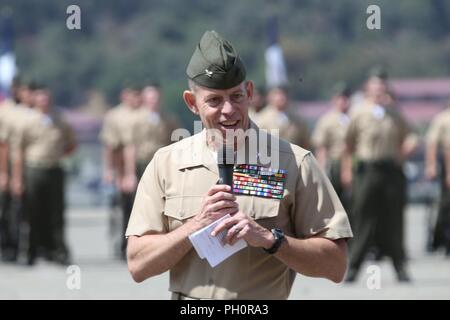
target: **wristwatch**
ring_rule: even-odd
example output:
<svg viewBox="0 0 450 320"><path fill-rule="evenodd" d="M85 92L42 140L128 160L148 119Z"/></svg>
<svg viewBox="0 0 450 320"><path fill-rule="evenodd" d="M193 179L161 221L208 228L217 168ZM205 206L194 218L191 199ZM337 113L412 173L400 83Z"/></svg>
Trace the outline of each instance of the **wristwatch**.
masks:
<svg viewBox="0 0 450 320"><path fill-rule="evenodd" d="M272 254L276 253L279 248L284 240L285 240L285 236L284 232L280 229L276 228L272 228L271 231L275 238L275 241L271 248L268 249L264 248L263 248L266 253Z"/></svg>

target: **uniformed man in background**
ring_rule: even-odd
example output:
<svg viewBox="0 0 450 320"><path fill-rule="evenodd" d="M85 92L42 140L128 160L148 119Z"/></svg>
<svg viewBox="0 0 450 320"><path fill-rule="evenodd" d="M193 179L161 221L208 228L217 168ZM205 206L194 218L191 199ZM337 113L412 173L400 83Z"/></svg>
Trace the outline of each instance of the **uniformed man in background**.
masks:
<svg viewBox="0 0 450 320"><path fill-rule="evenodd" d="M333 188L310 152L261 130L249 120L248 109L253 93L253 83L246 80L245 67L234 47L214 31L207 31L198 44L187 68L190 89L182 94L189 109L200 118L206 129L191 137L158 150L145 171L139 185L126 234L128 238L128 267L135 281L140 282L170 269L170 289L173 299L284 299L288 297L297 272L309 276L326 278L338 282L342 280L346 267L346 239L352 235L346 214ZM225 229L224 242L229 244L243 238L249 245L213 268L194 251L188 236L228 214L213 232L215 235ZM241 160L235 165L233 191L230 186L220 184L216 156L222 143L236 150L236 157ZM244 134L246 130L251 131L266 144L259 143ZM272 156L268 162L261 160L263 154ZM234 138L227 138L227 134L232 134Z"/></svg>
<svg viewBox="0 0 450 320"><path fill-rule="evenodd" d="M434 226L431 241L431 249L434 251L441 247L445 248L447 257L450 253L450 101L447 101L447 107L434 118L427 133L426 148L426 177L432 180L438 176L438 166L441 169L439 173L441 191L439 203L438 216ZM440 161L440 166L437 165Z"/></svg>
<svg viewBox="0 0 450 320"><path fill-rule="evenodd" d="M136 88L133 88L129 81L126 80L120 94L120 103L116 106L106 112L99 138L103 145L103 178L106 183L116 185L119 190L120 188L120 184L123 178L124 173L123 162L123 153L120 138L120 122L122 121L122 117L128 113L128 111L132 109L129 105L134 104L135 96L138 94Z"/></svg>
<svg viewBox="0 0 450 320"><path fill-rule="evenodd" d="M141 88L127 79L121 93L121 102L119 105L107 112L100 135L100 139L103 145L103 173L104 181L109 184L114 184L119 193L118 198L121 214L121 227L119 228L120 244L119 255L121 259L125 259L126 242L122 236L127 224L133 203L135 190L137 185L136 181L131 181L125 174L124 146L126 141L132 136L133 124L132 124L141 105Z"/></svg>
<svg viewBox="0 0 450 320"><path fill-rule="evenodd" d="M7 192L5 193L2 213L0 221L1 229L1 243L3 254L4 261L16 262L18 258L21 235L21 225L24 218L23 201L24 203L22 194L16 194L10 187L11 180L11 164L13 157L11 142L23 124L23 120L31 109L33 102L32 102L34 86L32 81L23 78L16 80L13 87L14 103L11 102L4 110L0 126L2 131L3 147L1 158L2 176L6 177L6 182L3 183L3 187Z"/></svg>
<svg viewBox="0 0 450 320"><path fill-rule="evenodd" d="M333 95L331 101L332 109L320 118L313 133L312 139L317 159L321 167L327 172L331 182L348 214L349 212L350 192L349 188L345 188L341 182L341 159L345 146L345 139L346 133L350 120L348 113L350 103L349 98L351 94L350 88L347 83L342 82L335 85L333 89Z"/></svg>
<svg viewBox="0 0 450 320"><path fill-rule="evenodd" d="M125 138L124 158L125 162L126 178L130 180L129 184L136 185L142 176L145 169L158 149L171 143L171 136L173 131L178 128L176 121L161 111L161 89L158 84L153 83L149 83L142 89L142 105L136 113L130 130L125 133L129 134Z"/></svg>
<svg viewBox="0 0 450 320"><path fill-rule="evenodd" d="M72 153L76 149L77 145L74 133L72 129L59 112L52 107L51 93L47 87L39 85L33 93L33 102L34 108L24 117L21 129L14 135L12 144L13 148L13 160L12 191L17 195L25 192L26 206L25 204L29 225L29 231L27 263L33 265L37 257L42 254L47 258L58 263L65 264L70 263L70 254L65 239L64 198L65 194L64 181L64 174L61 164L61 160Z"/></svg>
<svg viewBox="0 0 450 320"><path fill-rule="evenodd" d="M250 119L255 122L258 122L258 118L266 105L265 89L262 87L255 87L254 94L252 98L251 104L249 107L249 111L248 111Z"/></svg>
<svg viewBox="0 0 450 320"><path fill-rule="evenodd" d="M385 74L372 74L365 85L365 95L364 104L355 109L351 116L351 120L346 135L346 147L343 158L342 181L345 185L349 185L353 179L352 224L355 236L354 240L350 245L350 263L347 278L349 282L355 281L362 263L370 249L375 245L382 253L391 257L399 281L409 281L410 277L406 268L406 257L404 249L403 213L407 198L406 191L406 181L402 166L404 160L415 150L417 143L417 138L411 131L410 127L395 107L386 107L387 84ZM352 159L354 155L357 160L354 177L352 173Z"/></svg>
<svg viewBox="0 0 450 320"><path fill-rule="evenodd" d="M267 99L268 105L259 113L257 118L255 118L255 122L260 128L268 130L274 129L278 129L280 137L287 140L292 143L309 150L311 147L310 134L306 121L289 109L289 102L286 89L282 87L276 87L270 89L267 94Z"/></svg>
<svg viewBox="0 0 450 320"><path fill-rule="evenodd" d="M2 261L12 262L16 260L16 246L13 235L14 233L14 226L11 225L11 204L10 181L10 150L8 141L10 136L10 122L8 119L11 112L19 102L18 90L20 85L20 80L17 76L13 82L11 89L12 97L6 99L0 103L0 249Z"/></svg>

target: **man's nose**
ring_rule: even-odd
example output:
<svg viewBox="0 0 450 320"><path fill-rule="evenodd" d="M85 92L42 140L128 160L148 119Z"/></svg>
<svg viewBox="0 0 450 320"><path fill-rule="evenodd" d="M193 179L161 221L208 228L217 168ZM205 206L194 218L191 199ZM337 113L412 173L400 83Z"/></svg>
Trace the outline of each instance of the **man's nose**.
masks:
<svg viewBox="0 0 450 320"><path fill-rule="evenodd" d="M229 115L234 113L235 109L235 108L232 103L228 100L225 100L224 104L222 108L222 114L227 114Z"/></svg>

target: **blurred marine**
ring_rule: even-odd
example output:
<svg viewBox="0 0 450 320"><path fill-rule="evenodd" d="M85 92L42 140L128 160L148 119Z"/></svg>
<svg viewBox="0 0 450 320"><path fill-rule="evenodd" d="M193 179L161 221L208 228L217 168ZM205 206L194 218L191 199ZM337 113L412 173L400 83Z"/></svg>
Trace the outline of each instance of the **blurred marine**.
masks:
<svg viewBox="0 0 450 320"><path fill-rule="evenodd" d="M437 115L433 120L427 134L426 165L426 176L431 179L435 178L438 174L438 162L440 162L440 182L441 192L437 220L434 226L433 234L431 238L431 249L436 250L441 247L445 248L447 257L450 253L450 101L448 101L446 109Z"/></svg>
<svg viewBox="0 0 450 320"><path fill-rule="evenodd" d="M343 161L342 176L343 183L348 185L353 182L352 222L355 238L350 244L350 260L347 281L354 281L367 254L375 246L382 254L391 257L399 281L409 281L410 277L406 268L406 257L404 249L404 224L403 213L406 202L406 179L402 169L403 162L415 149L417 142L417 138L413 133L405 120L392 104L392 99L388 97L386 74L382 72L372 73L366 84L365 91L365 99L362 105L354 110L346 135L346 148ZM353 176L352 171L353 156L356 161Z"/></svg>
<svg viewBox="0 0 450 320"><path fill-rule="evenodd" d="M48 88L44 86L37 86L33 94L33 102L34 108L29 110L21 119L22 124L12 138L13 158L12 191L15 195L25 194L25 209L29 226L27 263L32 266L39 255L62 264L68 264L70 260L70 255L65 239L64 198L65 194L64 181L65 174L61 165L61 161L64 157L69 155L76 149L77 145L74 133L72 129L62 116L52 105L51 94Z"/></svg>

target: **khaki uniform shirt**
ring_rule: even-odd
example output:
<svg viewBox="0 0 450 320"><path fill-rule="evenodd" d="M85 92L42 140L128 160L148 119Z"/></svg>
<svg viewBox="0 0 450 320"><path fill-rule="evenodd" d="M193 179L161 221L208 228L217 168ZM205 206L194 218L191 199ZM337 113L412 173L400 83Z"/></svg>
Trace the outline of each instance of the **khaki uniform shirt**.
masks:
<svg viewBox="0 0 450 320"><path fill-rule="evenodd" d="M12 107L16 105L16 102L13 100L9 98L6 99L0 102L0 109L5 108Z"/></svg>
<svg viewBox="0 0 450 320"><path fill-rule="evenodd" d="M314 147L318 148L323 147L327 150L328 156L332 159L340 159L344 150L345 144L345 139L346 131L350 121L350 117L346 114L335 110L332 110L323 116L319 121L313 133L312 139Z"/></svg>
<svg viewBox="0 0 450 320"><path fill-rule="evenodd" d="M152 112L145 108L137 110L134 117L134 121L130 126L130 130L126 130L124 140L124 144L134 144L136 147L136 158L138 162L150 162L153 156L158 149L171 143L171 135L173 130L176 129L176 124L165 116L159 113Z"/></svg>
<svg viewBox="0 0 450 320"><path fill-rule="evenodd" d="M10 115L12 110L14 110L16 105L14 101L7 99L0 104L0 142L7 142L8 138L10 134Z"/></svg>
<svg viewBox="0 0 450 320"><path fill-rule="evenodd" d="M248 111L249 118L255 123L259 123L259 118L265 109L260 110L259 112L256 112L254 108L249 108Z"/></svg>
<svg viewBox="0 0 450 320"><path fill-rule="evenodd" d="M427 138L427 143L435 143L442 147L450 147L450 106L447 109L439 113L433 120L427 133L426 140Z"/></svg>
<svg viewBox="0 0 450 320"><path fill-rule="evenodd" d="M280 112L273 107L267 105L254 119L256 124L262 129L270 130L273 129L280 129L279 133L280 137L292 143L307 149L310 149L310 134L306 123L296 115L289 113Z"/></svg>
<svg viewBox="0 0 450 320"><path fill-rule="evenodd" d="M411 133L411 130L402 116L394 108L386 108L376 105L365 104L353 112L346 136L346 143L355 153L360 160L367 161L390 160L401 161L401 151L403 143L406 139L416 139L415 135Z"/></svg>
<svg viewBox="0 0 450 320"><path fill-rule="evenodd" d="M189 219L200 212L202 200L210 187L219 181L217 163L211 152L206 146L206 131L163 148L158 151L148 166L139 184L134 205L125 236L135 235L140 236L148 232L167 233L179 227ZM352 234L347 216L330 182L325 176L311 153L284 140L278 140L279 168L287 170L287 174L282 199L268 198L236 194L240 210L253 218L261 225L269 229L276 227L281 228L286 235L304 239L314 236L324 237L329 239L350 238ZM296 273L263 249L248 246L213 268L192 249L170 270L170 290L193 298L210 299L284 299L288 298ZM244 163L258 165L259 161L254 159ZM258 133L267 134L264 130L260 131L252 124ZM258 155L264 150L258 148Z"/></svg>
<svg viewBox="0 0 450 320"><path fill-rule="evenodd" d="M47 115L35 110L30 109L28 114L22 118L23 124L20 128L14 135L12 139L14 148L22 148L25 152L25 164L30 167L47 168L51 168L59 165L60 161L65 155L67 148L77 143L73 130L67 122L63 119L61 115L55 112Z"/></svg>
<svg viewBox="0 0 450 320"><path fill-rule="evenodd" d="M3 131L1 134L3 141L10 145L12 145L17 138L20 132L26 124L28 119L35 111L29 107L20 103L15 105L11 105L4 114L3 119L5 125L3 127ZM9 148L9 158L12 159L14 150L13 146Z"/></svg>
<svg viewBox="0 0 450 320"><path fill-rule="evenodd" d="M122 147L127 139L127 136L129 136L132 129L133 116L137 110L126 106L124 104L120 104L107 112L104 120L102 129L100 133L100 139L103 144L112 148L112 149L116 149Z"/></svg>

